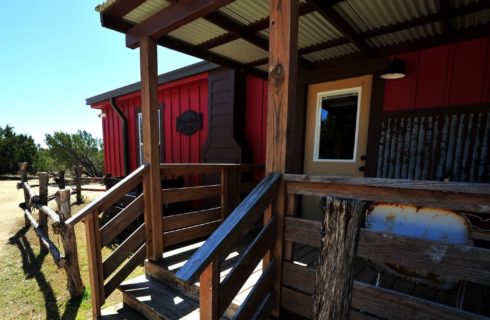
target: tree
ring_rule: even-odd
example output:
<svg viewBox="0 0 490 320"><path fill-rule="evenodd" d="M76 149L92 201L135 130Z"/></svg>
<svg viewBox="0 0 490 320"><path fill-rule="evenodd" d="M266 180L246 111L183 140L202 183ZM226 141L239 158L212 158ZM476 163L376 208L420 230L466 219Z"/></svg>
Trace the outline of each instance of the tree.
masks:
<svg viewBox="0 0 490 320"><path fill-rule="evenodd" d="M0 174L11 173L17 173L19 169L18 164L20 162L27 162L31 164L34 162L37 157L38 148L35 143L32 137L25 134L16 134L14 131L12 126L6 125L5 128L0 127ZM31 165L29 168L32 173L34 169Z"/></svg>
<svg viewBox="0 0 490 320"><path fill-rule="evenodd" d="M103 163L102 140L95 138L88 132L79 130L76 134L70 134L62 132L55 132L52 134L45 134L45 142L48 147L50 155L59 163L68 168L70 168L75 165L81 165L85 168L87 175L94 177L103 175Z"/></svg>

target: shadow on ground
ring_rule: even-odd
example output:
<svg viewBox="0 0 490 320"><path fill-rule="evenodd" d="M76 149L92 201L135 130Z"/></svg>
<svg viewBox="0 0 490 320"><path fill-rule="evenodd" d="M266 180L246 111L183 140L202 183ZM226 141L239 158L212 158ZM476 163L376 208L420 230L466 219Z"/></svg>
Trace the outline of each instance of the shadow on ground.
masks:
<svg viewBox="0 0 490 320"><path fill-rule="evenodd" d="M73 299L69 300L65 309L65 311L61 316L57 305L57 301L52 288L41 269L46 256L48 253L41 252L36 257L26 236L26 234L30 227L24 227L18 231L15 235L10 238L8 243L11 245L16 245L20 252L22 257L22 266L26 279L35 279L38 285L39 289L42 293L44 298L46 315L46 319L55 320L75 320L83 298Z"/></svg>

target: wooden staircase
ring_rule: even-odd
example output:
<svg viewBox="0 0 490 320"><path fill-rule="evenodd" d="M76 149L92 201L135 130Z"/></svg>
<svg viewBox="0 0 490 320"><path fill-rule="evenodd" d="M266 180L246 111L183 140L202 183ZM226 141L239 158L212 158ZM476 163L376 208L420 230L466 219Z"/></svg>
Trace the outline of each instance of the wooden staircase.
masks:
<svg viewBox="0 0 490 320"><path fill-rule="evenodd" d="M191 285L178 279L174 274L179 268L196 250L203 243L196 243L188 246L175 249L164 254L164 258L160 263L156 263L149 261L145 261L145 274L123 282L117 289L122 292L123 298L123 304L147 319L199 319L199 283L195 283ZM221 266L221 273L223 277L228 273L230 268L238 261L239 254L252 239L244 239L241 246L225 259ZM232 319L239 307L239 302L235 301L230 304L221 319ZM243 297L248 293L245 287L242 293ZM260 270L256 273L260 275Z"/></svg>

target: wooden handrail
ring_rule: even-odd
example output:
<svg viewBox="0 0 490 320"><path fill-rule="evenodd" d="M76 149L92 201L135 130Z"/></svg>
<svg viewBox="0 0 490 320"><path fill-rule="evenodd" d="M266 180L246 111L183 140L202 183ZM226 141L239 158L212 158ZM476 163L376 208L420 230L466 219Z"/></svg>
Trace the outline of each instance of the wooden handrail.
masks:
<svg viewBox="0 0 490 320"><path fill-rule="evenodd" d="M178 278L188 283L195 283L203 271L218 255L223 253L222 250L227 247L253 224L274 199L278 191L281 174L277 173L271 173L266 176L252 191L235 209L229 216L211 235L208 239L194 254L176 274Z"/></svg>
<svg viewBox="0 0 490 320"><path fill-rule="evenodd" d="M66 226L67 225L73 226L84 218L92 212L100 207L104 206L106 202L114 200L117 195L119 199L120 190L141 180L143 175L147 172L150 166L149 164L143 164L124 179L120 181L109 190L103 194L65 222Z"/></svg>
<svg viewBox="0 0 490 320"><path fill-rule="evenodd" d="M476 183L425 181L398 179L347 177L323 176L313 176L285 174L287 193L306 195L329 195L346 198L373 201L393 202L407 204L449 208L456 210L479 212L490 212L490 184ZM471 195L471 201L467 200Z"/></svg>

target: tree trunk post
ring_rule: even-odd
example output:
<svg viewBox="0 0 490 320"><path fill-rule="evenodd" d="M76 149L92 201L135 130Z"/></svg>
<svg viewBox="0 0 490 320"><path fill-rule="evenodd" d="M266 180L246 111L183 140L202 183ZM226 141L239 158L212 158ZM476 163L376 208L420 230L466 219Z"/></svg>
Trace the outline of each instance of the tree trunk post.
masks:
<svg viewBox="0 0 490 320"><path fill-rule="evenodd" d="M47 206L48 202L48 189L49 177L48 173L44 172L38 172L39 186L39 192L40 204ZM39 209L39 220L38 222L40 229L45 236L49 239L48 226L47 215ZM40 247L42 253L48 253L49 249L45 245L40 238Z"/></svg>
<svg viewBox="0 0 490 320"><path fill-rule="evenodd" d="M59 181L58 186L60 190L65 189L66 184L65 179L65 171L63 170L62 169L59 173Z"/></svg>
<svg viewBox="0 0 490 320"><path fill-rule="evenodd" d="M313 319L323 320L330 319L349 319L349 315L354 277L354 260L357 254L358 241L361 222L368 203L364 201L340 199L328 197L326 204L325 214L322 226L322 241L316 273L316 280L313 297Z"/></svg>
<svg viewBox="0 0 490 320"><path fill-rule="evenodd" d="M81 204L82 203L81 184L81 166L77 165L78 166L74 166L75 177L76 193L76 202L77 204Z"/></svg>
<svg viewBox="0 0 490 320"><path fill-rule="evenodd" d="M78 257L76 238L75 232L73 227L65 225L65 227L62 233L62 244L64 249L66 261L64 267L67 278L67 288L71 298L77 298L82 296L85 288L84 288L80 274L79 262ZM70 202L71 190L69 189L58 190L57 197L57 202L59 211L60 219L62 223L71 217L71 206Z"/></svg>
<svg viewBox="0 0 490 320"><path fill-rule="evenodd" d="M26 162L21 162L23 163L19 163L19 170L21 179L21 183L25 182L28 183L27 172L28 163ZM26 189L24 188L23 187L24 193L24 198L26 207L30 200L30 199L29 195ZM27 216L24 215L25 221L25 227L30 227L30 223L27 217Z"/></svg>

